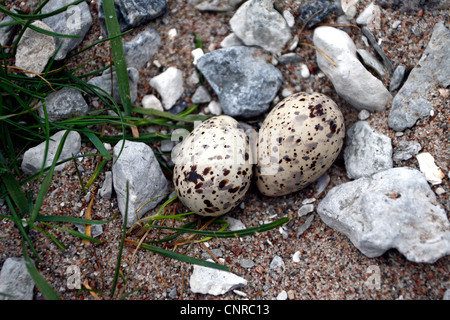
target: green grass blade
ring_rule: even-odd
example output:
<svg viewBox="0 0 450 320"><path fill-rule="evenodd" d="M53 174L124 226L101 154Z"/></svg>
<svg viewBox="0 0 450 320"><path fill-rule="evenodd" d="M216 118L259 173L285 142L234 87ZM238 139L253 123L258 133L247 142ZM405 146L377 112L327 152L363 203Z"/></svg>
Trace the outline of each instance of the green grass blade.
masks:
<svg viewBox="0 0 450 320"><path fill-rule="evenodd" d="M39 290L47 300L61 300L57 294L53 288L40 273L34 264L29 256L25 246L23 243L23 253L26 267L29 273L36 285Z"/></svg>
<svg viewBox="0 0 450 320"><path fill-rule="evenodd" d="M99 240L95 238L88 236L85 234L71 229L54 225L44 222L42 222L44 225L61 230L66 232L74 236L81 238L81 239L90 241L96 243L100 244L103 243Z"/></svg>
<svg viewBox="0 0 450 320"><path fill-rule="evenodd" d="M36 221L41 222L62 222L76 224L103 224L108 223L112 221L117 217L118 213L116 213L111 219L107 220L100 220L86 219L74 217L64 216L42 216L42 215L37 217Z"/></svg>
<svg viewBox="0 0 450 320"><path fill-rule="evenodd" d="M41 207L48 192L53 175L56 164L61 153L66 139L70 132L71 131L67 130L61 139L61 141L55 154L55 156L51 166L43 180L42 184L35 202L31 216L31 222L35 222Z"/></svg>
<svg viewBox="0 0 450 320"><path fill-rule="evenodd" d="M151 225L152 228L162 229L173 230L185 233L192 233L202 235L208 237L224 238L239 237L247 236L252 235L270 230L280 226L288 222L290 218L282 218L273 222L261 225L261 226L244 229L240 230L232 231L213 231L190 229L159 226L155 225Z"/></svg>
<svg viewBox="0 0 450 320"><path fill-rule="evenodd" d="M127 179L126 186L126 200L124 217L123 222L123 228L121 240L119 245L119 249L117 259L116 267L114 276L113 281L112 289L111 290L110 297L113 297L115 292L119 275L121 262L122 255L124 243L126 238L127 230L128 207L129 195L129 183Z"/></svg>
<svg viewBox="0 0 450 320"><path fill-rule="evenodd" d="M207 261L191 257L175 252L167 250L157 247L144 243L139 246L142 248L164 256L184 262L203 266L221 270L230 271L228 267L220 264ZM126 241L132 243L138 246L138 242L132 241Z"/></svg>
<svg viewBox="0 0 450 320"><path fill-rule="evenodd" d="M7 190L9 195L17 207L19 211L19 215L22 217L26 217L29 213L30 209L28 205L28 201L19 183L15 178L10 172L5 172L0 175L0 177L4 185Z"/></svg>
<svg viewBox="0 0 450 320"><path fill-rule="evenodd" d="M123 47L122 39L119 37L116 38L115 36L120 34L120 28L117 17L113 0L103 0L105 20L109 36L114 37L110 42L118 82L120 95L125 114L130 117L131 113L131 100L129 82L128 73L125 58Z"/></svg>

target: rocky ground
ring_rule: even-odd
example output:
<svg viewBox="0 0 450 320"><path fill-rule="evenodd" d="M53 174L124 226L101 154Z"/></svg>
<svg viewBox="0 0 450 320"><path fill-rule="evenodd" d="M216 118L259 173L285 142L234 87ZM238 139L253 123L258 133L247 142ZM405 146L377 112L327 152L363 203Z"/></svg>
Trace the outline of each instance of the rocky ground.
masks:
<svg viewBox="0 0 450 320"><path fill-rule="evenodd" d="M173 260L142 250L134 252L134 247L125 246L121 266L126 280L113 298L131 292L127 299L218 299L222 300L237 299L324 299L387 299L441 300L450 286L450 267L448 254L432 263L412 262L396 249L388 250L379 257L369 258L352 243L347 236L324 223L316 210L319 203L333 187L349 182L343 152L326 174L331 178L323 191L321 183L314 183L297 193L280 197L264 197L252 185L243 203L227 215L249 228L287 216L293 218L284 227L244 238L230 239L212 239L207 242L177 247L177 251L199 259L211 258L210 250L216 258L222 258L232 273L246 280L246 285L219 295L195 293L189 284L194 270L192 265ZM62 298L68 300L109 299L117 258L122 229L121 218L103 225L102 233L98 237L102 244L88 244L59 230L50 231L66 246L65 252L39 233L32 232L31 236L43 261L37 268ZM224 38L231 33L230 21L236 10L219 12L197 10L185 1L172 0L166 14L124 36L129 41L146 27L152 27L161 36L161 45L147 64L140 68L136 104L141 106L144 95L159 93L150 86L150 80L171 66L183 71L183 79L191 79L195 69L192 52L195 48L195 35L202 40L204 53L219 49ZM394 67L404 65L409 71L417 65L431 37L435 24L442 20L448 27L449 11L439 6L420 6L421 1L378 1L381 9L379 26L371 30ZM403 141L416 141L421 145L421 152L429 152L434 158L436 164L444 173L441 183L429 186L437 198L437 203L448 217L449 203L448 88L441 86L428 93L433 112L429 116L421 117L414 126L400 132L395 131L388 126L391 103L385 110L370 113L367 121L374 131L390 138L394 149ZM297 63L282 64L267 53L269 63L273 64L282 72L283 80L274 102L294 92L321 92L332 98L341 108L347 129L364 116L337 94L331 82L319 68L315 50L306 45L299 45L293 49L284 48L281 54L295 52L300 59ZM71 166L56 173L42 211L54 215L83 216L91 198L82 194L75 169ZM22 253L19 233L13 223L3 218L0 231L0 266L10 257L20 257ZM325 25L345 24L343 28L359 47L373 52L356 26L356 19L371 2L361 0L356 2L356 11L349 21L343 21L342 14L332 14L320 24ZM290 11L296 20L290 31L302 42L312 43L313 29L302 29L298 8L306 1L287 0L275 3L279 12ZM74 66L93 58L84 71L91 71L108 64L110 55L107 44L100 45L71 61ZM93 202L93 219L109 219L119 211L116 196L108 200L96 193ZM93 16L93 24L81 45L85 46L103 36L98 19L97 1L88 1L89 9ZM189 107L198 83L186 80L182 99ZM86 179L92 174L96 164L95 158L84 158L79 164ZM413 158L392 163L394 167L404 166L419 169L418 160ZM245 122L258 128L264 118L264 114ZM83 143L80 152L87 154L96 152L92 145ZM98 99L86 98L91 108L100 108ZM26 185L26 189L37 192L38 183L32 182ZM25 10L29 10L31 3L24 1L18 5ZM390 75L382 78L383 84L389 89ZM170 209L185 213L185 208L179 205ZM101 187L105 176L103 172L96 184ZM75 289L79 279L82 289L93 289L93 291ZM310 75L306 78L302 65L306 65ZM43 299L42 294L35 290L35 299ZM213 98L217 100L211 87L206 84ZM206 103L199 106L207 114ZM151 236L156 237L160 235L156 230ZM111 163L104 170L111 170ZM7 213L6 205L1 209Z"/></svg>

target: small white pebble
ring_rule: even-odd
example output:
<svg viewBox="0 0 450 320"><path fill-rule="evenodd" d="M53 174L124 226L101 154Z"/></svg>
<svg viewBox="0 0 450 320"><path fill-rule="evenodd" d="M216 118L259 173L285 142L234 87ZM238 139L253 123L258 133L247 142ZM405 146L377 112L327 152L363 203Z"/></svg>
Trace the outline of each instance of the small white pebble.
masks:
<svg viewBox="0 0 450 320"><path fill-rule="evenodd" d="M300 72L300 74L302 78L306 79L310 77L310 73L309 69L306 64L301 64L300 69L301 67Z"/></svg>
<svg viewBox="0 0 450 320"><path fill-rule="evenodd" d="M313 211L314 211L314 205L312 204L304 204L298 211L298 216L301 217L310 213Z"/></svg>
<svg viewBox="0 0 450 320"><path fill-rule="evenodd" d="M446 193L445 189L441 187L438 187L435 191L436 194L438 195L442 195Z"/></svg>
<svg viewBox="0 0 450 320"><path fill-rule="evenodd" d="M145 95L142 100L142 106L147 109L153 109L161 111L164 111L162 104L158 98L154 95L150 94L151 95Z"/></svg>
<svg viewBox="0 0 450 320"><path fill-rule="evenodd" d="M211 114L218 115L220 115L222 112L221 106L219 102L213 100L208 104L208 108Z"/></svg>
<svg viewBox="0 0 450 320"><path fill-rule="evenodd" d="M277 297L277 300L287 300L287 292L284 290L280 292Z"/></svg>
<svg viewBox="0 0 450 320"><path fill-rule="evenodd" d="M283 12L283 16L287 23L289 27L293 27L295 23L295 19L291 12L287 10L284 10Z"/></svg>
<svg viewBox="0 0 450 320"><path fill-rule="evenodd" d="M293 254L292 258L293 262L300 262L300 253L301 252L297 251Z"/></svg>
<svg viewBox="0 0 450 320"><path fill-rule="evenodd" d="M197 60L202 56L204 55L204 53L202 49L201 48L197 48L193 50L192 51L191 53L194 59L193 62L194 66L195 65L197 64Z"/></svg>
<svg viewBox="0 0 450 320"><path fill-rule="evenodd" d="M360 111L358 115L358 119L361 120L367 120L370 116L370 112L367 110L364 109Z"/></svg>
<svg viewBox="0 0 450 320"><path fill-rule="evenodd" d="M169 30L168 33L168 37L173 40L177 35L177 30L174 28L173 28Z"/></svg>

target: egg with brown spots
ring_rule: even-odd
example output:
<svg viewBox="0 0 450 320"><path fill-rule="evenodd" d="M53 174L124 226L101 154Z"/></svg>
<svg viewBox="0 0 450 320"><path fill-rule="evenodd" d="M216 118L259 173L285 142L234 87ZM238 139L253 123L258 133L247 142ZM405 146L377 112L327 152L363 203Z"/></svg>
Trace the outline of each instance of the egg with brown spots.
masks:
<svg viewBox="0 0 450 320"><path fill-rule="evenodd" d="M345 136L344 117L335 102L325 95L318 93L297 93L286 98L277 104L268 114L261 127L258 138L258 157L255 171L256 185L261 193L268 196L280 196L289 194L300 190L310 183L316 180L329 169L338 156L342 148Z"/></svg>
<svg viewBox="0 0 450 320"><path fill-rule="evenodd" d="M200 215L209 216L216 216L224 214L233 209L243 198L251 183L252 167L250 160L249 138L236 120L226 115L221 115L208 119L195 128L181 143L174 160L173 181L179 198L186 207Z"/></svg>

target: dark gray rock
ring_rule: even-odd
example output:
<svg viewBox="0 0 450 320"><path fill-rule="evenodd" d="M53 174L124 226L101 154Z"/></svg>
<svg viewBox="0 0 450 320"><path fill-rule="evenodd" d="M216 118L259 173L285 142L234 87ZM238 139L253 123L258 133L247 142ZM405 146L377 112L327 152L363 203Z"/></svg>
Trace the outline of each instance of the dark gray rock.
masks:
<svg viewBox="0 0 450 320"><path fill-rule="evenodd" d="M402 65L399 65L395 70L390 80L389 92L390 91L391 92L395 91L401 87L405 79L405 78L407 71L406 67Z"/></svg>
<svg viewBox="0 0 450 320"><path fill-rule="evenodd" d="M166 0L114 0L116 12L121 29L122 32L145 24L162 16L168 11L168 4ZM103 26L104 30L106 30L105 23L105 18L103 8L103 0L98 0L98 14L100 22Z"/></svg>
<svg viewBox="0 0 450 320"><path fill-rule="evenodd" d="M433 10L448 9L448 0L378 0L379 5L384 8L392 8L393 10L397 10L403 13L413 14L413 13L417 12L422 9L429 10Z"/></svg>
<svg viewBox="0 0 450 320"><path fill-rule="evenodd" d="M23 258L17 258L8 258L4 263L0 273L0 296L0 300L33 300L33 292L35 284L31 276L28 271L26 264Z"/></svg>
<svg viewBox="0 0 450 320"><path fill-rule="evenodd" d="M314 1L308 2L303 5L299 8L299 14L300 12L299 18L302 22L309 29L320 23L337 10L337 4L331 1L326 1L320 0L318 1Z"/></svg>
<svg viewBox="0 0 450 320"><path fill-rule="evenodd" d="M16 31L18 30L18 26L17 25L14 25L10 26L5 26L0 28L0 44L1 46L5 46L10 44L14 36ZM7 16L1 21L0 20L0 24L4 24L9 23L14 21L13 17Z"/></svg>
<svg viewBox="0 0 450 320"><path fill-rule="evenodd" d="M123 44L124 51L127 67L133 67L139 70L141 68L151 59L161 46L161 37L154 29L148 28L141 32L135 37L129 41L124 41Z"/></svg>
<svg viewBox="0 0 450 320"><path fill-rule="evenodd" d="M281 85L282 79L282 75L280 71L272 65L267 63L262 56L258 56L256 49L243 46L234 46L213 51L202 56L197 63L197 67L207 80L219 98L222 109L225 114L236 117L250 118L261 114L267 111L271 102L276 95Z"/></svg>
<svg viewBox="0 0 450 320"><path fill-rule="evenodd" d="M391 110L388 119L389 126L396 131L402 131L415 125L417 120L430 115L431 107L431 102L427 99L427 95L439 86L446 88L450 85L450 55L450 30L446 28L443 22L439 22L435 26L430 40L421 58L418 63L409 74L408 78L393 100Z"/></svg>
<svg viewBox="0 0 450 320"><path fill-rule="evenodd" d="M79 45L92 25L93 21L87 2L82 2L75 6L71 6L65 11L55 15L43 19L43 22L47 24L54 32L62 34L73 35L80 36L77 38L65 38L55 37L56 49L61 45L61 46L54 60L61 60L65 58L67 54ZM50 0L44 7L41 12L44 14L49 13L56 10L73 3L73 0Z"/></svg>
<svg viewBox="0 0 450 320"><path fill-rule="evenodd" d="M89 107L82 95L80 91L76 89L68 87L65 87L57 92L53 92L48 95L45 100L45 103L48 119L51 122L61 121L62 120L85 115L88 111ZM41 106L38 110L40 117L44 118L45 116L43 107Z"/></svg>
<svg viewBox="0 0 450 320"><path fill-rule="evenodd" d="M362 33L364 34L373 48L374 50L380 58L383 64L388 72L391 73L394 71L394 67L391 60L387 57L383 50L378 43L375 37L368 27L365 26L361 28Z"/></svg>
<svg viewBox="0 0 450 320"><path fill-rule="evenodd" d="M450 224L445 211L438 203L435 195L422 173L416 169L404 167L399 167L381 171L369 177L364 177L332 188L318 206L317 211L323 221L330 227L348 236L352 243L364 254L369 257L378 257L391 248L399 250L408 260L418 263L432 263L442 257L450 254Z"/></svg>
<svg viewBox="0 0 450 320"><path fill-rule="evenodd" d="M394 148L393 155L393 162L397 162L410 159L414 156L419 153L419 152L422 148L420 144L418 142L414 141L413 141L404 140L399 142L398 146Z"/></svg>

